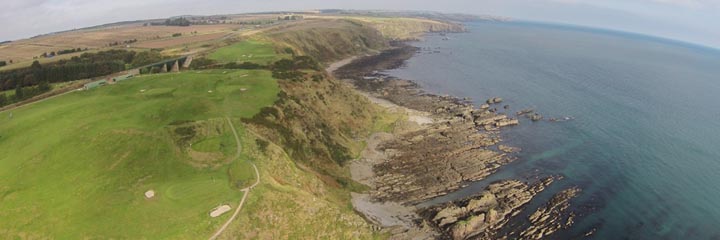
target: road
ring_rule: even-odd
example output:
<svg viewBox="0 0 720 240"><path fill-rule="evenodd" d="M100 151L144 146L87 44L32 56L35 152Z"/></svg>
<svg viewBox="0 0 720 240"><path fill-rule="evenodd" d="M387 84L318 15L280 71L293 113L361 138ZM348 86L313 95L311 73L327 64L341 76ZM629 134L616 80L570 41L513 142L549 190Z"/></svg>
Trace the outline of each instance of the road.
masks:
<svg viewBox="0 0 720 240"><path fill-rule="evenodd" d="M258 169L254 163L250 162L254 169L256 176L256 182L250 186L246 188L241 189L243 196L236 209L232 216L223 224L221 228L216 231L209 239L214 240L218 238L226 229L237 216L242 208L247 197L252 189L258 185L260 180L260 175ZM226 119L232 130L236 141L237 146L237 150L235 160L239 158L242 151L240 140L236 130L230 118L226 117Z"/></svg>

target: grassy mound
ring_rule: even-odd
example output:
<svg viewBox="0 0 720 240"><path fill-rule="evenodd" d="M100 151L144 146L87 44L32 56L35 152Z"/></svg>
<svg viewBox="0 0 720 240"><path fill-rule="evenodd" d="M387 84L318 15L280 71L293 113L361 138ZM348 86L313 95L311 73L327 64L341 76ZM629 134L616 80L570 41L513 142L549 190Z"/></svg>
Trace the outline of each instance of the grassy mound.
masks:
<svg viewBox="0 0 720 240"><path fill-rule="evenodd" d="M254 116L262 107L271 105L276 99L278 86L267 71L240 71L218 70L201 72L144 76L117 84L87 91L73 93L8 112L0 112L0 228L0 238L9 239L18 237L70 239L105 238L139 239L144 238L200 239L208 237L229 215L214 219L208 218L208 211L221 204L229 204L234 207L242 196L236 185L254 178L244 160L247 156L229 162L199 167L188 153L192 151L214 154L231 160L236 150L234 138L228 138L226 115L235 119ZM143 192L152 189L157 193L153 199L146 199ZM240 126L241 136L246 135ZM189 141L186 146L182 139Z"/></svg>

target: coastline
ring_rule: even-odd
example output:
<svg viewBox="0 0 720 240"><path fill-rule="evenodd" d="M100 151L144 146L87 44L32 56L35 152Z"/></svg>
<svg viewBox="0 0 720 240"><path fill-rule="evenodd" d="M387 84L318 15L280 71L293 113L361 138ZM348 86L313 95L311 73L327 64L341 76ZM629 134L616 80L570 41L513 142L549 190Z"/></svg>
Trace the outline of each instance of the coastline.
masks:
<svg viewBox="0 0 720 240"><path fill-rule="evenodd" d="M556 176L526 182L510 179L493 182L483 191L459 200L438 203L430 206L417 206L425 201L451 193L473 182L483 180L503 166L517 159L514 154L521 149L511 146L501 145L500 133L503 128L519 124L516 118L496 113L497 107L501 107L502 98L493 97L479 108L475 108L468 100L450 96L440 96L427 92L411 80L399 79L379 72L397 68L414 55L417 48L404 44L372 56L358 56L336 62L327 71L352 87L371 101L387 110L404 113L408 117L391 133L376 133L369 138L367 148L362 152L361 157L350 164L353 179L373 189L367 193L352 193L354 209L370 222L399 239L464 239L468 238L493 239L511 236L533 239L545 238L559 229L571 226L573 213L567 211L568 207L556 209L557 202L567 205L569 200L576 196L580 189L558 193L544 208L526 219L516 217L531 199L560 177ZM512 221L523 221L531 224L507 224ZM553 211L552 217L546 216Z"/></svg>

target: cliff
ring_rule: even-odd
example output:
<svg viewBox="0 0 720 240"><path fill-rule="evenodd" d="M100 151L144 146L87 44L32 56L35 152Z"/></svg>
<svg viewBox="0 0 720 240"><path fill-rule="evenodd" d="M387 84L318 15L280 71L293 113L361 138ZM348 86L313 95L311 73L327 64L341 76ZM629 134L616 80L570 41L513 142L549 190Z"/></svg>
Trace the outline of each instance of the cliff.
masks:
<svg viewBox="0 0 720 240"><path fill-rule="evenodd" d="M280 89L277 101L253 117L243 120L250 131L256 135L258 146L254 152L262 175L261 184L250 196L247 211L237 220L243 224L233 224L227 236L250 238L336 238L355 239L383 238L383 233L377 232L357 214L352 210L350 191L362 192L368 187L352 180L347 164L349 160L356 158L365 146L365 139L373 132L390 128L394 118L398 117L371 102L348 85L334 78L321 69L298 69L302 76L278 81ZM356 55L374 54L391 47L392 38L378 30L377 25L350 19L312 19L301 23L282 27L264 33L257 37L274 43L280 52L290 47L297 56L308 55L322 63L328 63ZM407 34L429 28L424 28L415 26L402 31ZM261 145L268 145L264 151Z"/></svg>

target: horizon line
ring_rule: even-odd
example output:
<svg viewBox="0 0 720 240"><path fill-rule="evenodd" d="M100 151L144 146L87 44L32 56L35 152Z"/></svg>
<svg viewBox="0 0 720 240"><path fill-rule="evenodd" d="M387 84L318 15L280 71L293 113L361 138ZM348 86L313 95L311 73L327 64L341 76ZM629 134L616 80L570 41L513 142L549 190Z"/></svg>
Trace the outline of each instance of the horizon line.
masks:
<svg viewBox="0 0 720 240"><path fill-rule="evenodd" d="M501 17L509 19L503 22L532 23L569 28L580 30L584 29L601 31L607 33L630 35L663 41L664 42L698 48L703 48L720 52L720 47L688 40L684 40L646 33L623 30L606 27L585 25L563 22L536 20L527 19L497 15L491 15L468 13L435 11L431 10L400 10L378 9L305 9L303 10L280 10L249 12L227 13L222 13L203 15L187 14L156 18L152 18L128 20L104 23L84 27L61 30L40 34L28 37L10 40L6 40L0 39L0 44L9 43L49 35L75 31L99 27L107 25L156 20L178 17L191 16L201 16L205 17L210 16L233 15L254 14L264 14L286 12L304 12L330 10L355 11L375 11L412 12L433 12L443 14L459 14L475 16L475 17L490 16ZM465 23L470 22L477 22L477 19L473 21L464 21ZM479 20L480 21L493 21L491 20Z"/></svg>

